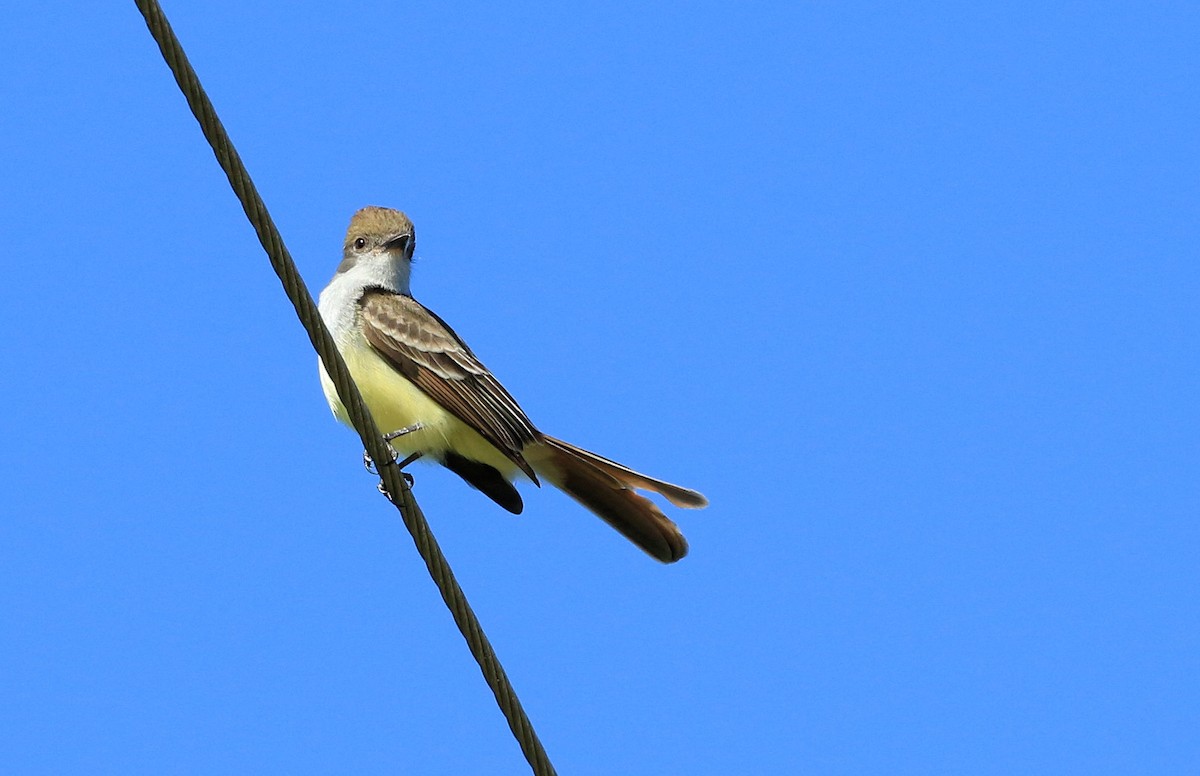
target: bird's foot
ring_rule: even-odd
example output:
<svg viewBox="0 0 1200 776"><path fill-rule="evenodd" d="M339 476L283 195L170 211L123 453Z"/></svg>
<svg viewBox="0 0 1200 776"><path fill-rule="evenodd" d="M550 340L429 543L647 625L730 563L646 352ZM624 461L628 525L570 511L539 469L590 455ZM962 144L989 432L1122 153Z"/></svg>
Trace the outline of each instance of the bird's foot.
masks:
<svg viewBox="0 0 1200 776"><path fill-rule="evenodd" d="M379 472L371 455L364 449L362 457L364 467L368 473L378 476ZM392 461L395 462L397 455L393 450L392 453Z"/></svg>
<svg viewBox="0 0 1200 776"><path fill-rule="evenodd" d="M383 440L389 444L389 449L392 453L391 463L396 463L410 489L414 483L412 475L407 472L403 471L405 467L422 457L423 453L419 452L414 452L401 461L397 461L398 456L390 444L394 440L400 437L425 428L424 424L419 422L383 435ZM364 465L369 473L379 476L379 472L368 452L364 451L363 456ZM378 487L379 491L392 500L391 494L387 490L381 478Z"/></svg>
<svg viewBox="0 0 1200 776"><path fill-rule="evenodd" d="M419 452L415 452L407 457L402 461L396 462L394 457L392 462L396 463L408 487L411 489L414 484L414 477L408 472L402 470L408 465L422 457L423 453ZM392 495L387 489L381 477L377 486L378 490L390 500L394 502ZM370 461L370 458L364 454L366 460Z"/></svg>
<svg viewBox="0 0 1200 776"><path fill-rule="evenodd" d="M425 428L424 424L418 422L409 426L384 434L382 439L390 445L393 440L405 435ZM363 457L364 466L369 473L375 475L379 473L374 461L368 452L364 450ZM402 469L421 456L419 452L410 456L398 465ZM391 462L395 462L398 456L393 448Z"/></svg>

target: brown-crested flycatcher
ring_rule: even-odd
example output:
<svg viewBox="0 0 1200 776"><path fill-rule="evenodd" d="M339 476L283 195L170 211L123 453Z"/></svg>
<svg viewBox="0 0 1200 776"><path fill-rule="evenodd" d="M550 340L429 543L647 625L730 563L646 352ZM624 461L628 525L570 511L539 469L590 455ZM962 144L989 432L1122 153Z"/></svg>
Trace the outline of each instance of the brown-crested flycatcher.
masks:
<svg viewBox="0 0 1200 776"><path fill-rule="evenodd" d="M614 527L650 555L663 562L675 562L685 556L689 546L675 524L635 488L656 492L678 507L701 508L708 502L700 493L643 475L622 465L539 432L511 396L446 323L411 297L409 280L415 241L413 224L401 211L369 206L353 215L345 240L343 258L333 279L320 295L319 308L374 419L399 454L438 462L509 511L519 515L524 503L511 481L520 474L540 485L539 476L556 486ZM322 365L320 373L323 390L337 419L349 424L347 413Z"/></svg>

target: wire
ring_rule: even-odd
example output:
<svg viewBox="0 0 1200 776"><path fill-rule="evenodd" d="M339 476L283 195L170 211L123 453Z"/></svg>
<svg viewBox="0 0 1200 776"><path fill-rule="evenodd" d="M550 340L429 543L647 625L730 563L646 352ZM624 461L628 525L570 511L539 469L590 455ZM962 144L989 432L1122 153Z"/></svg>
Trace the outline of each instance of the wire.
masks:
<svg viewBox="0 0 1200 776"><path fill-rule="evenodd" d="M381 436L275 225L162 10L156 0L135 0L153 37L257 235L298 316L331 379L363 446L377 464L383 484L390 496L467 644L535 775L556 773L485 633L467 601L392 455L391 449Z"/></svg>

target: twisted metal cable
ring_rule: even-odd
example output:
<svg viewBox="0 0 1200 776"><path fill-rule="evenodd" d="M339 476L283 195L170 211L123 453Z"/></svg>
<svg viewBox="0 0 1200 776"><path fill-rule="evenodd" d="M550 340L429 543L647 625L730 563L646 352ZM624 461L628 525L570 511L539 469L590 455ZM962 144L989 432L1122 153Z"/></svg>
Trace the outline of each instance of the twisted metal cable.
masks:
<svg viewBox="0 0 1200 776"><path fill-rule="evenodd" d="M281 237L251 179L166 18L157 0L134 0L175 79L240 202L326 370L365 449L375 462L389 462L377 467L390 499L397 507L430 574L476 660L533 772L539 776L556 773L504 670L465 597L392 455L392 451L379 432Z"/></svg>

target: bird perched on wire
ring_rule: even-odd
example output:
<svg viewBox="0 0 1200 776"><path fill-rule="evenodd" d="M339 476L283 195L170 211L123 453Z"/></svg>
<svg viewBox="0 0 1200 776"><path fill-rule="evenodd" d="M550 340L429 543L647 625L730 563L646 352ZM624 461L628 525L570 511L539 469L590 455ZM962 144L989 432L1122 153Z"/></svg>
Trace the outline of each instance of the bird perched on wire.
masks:
<svg viewBox="0 0 1200 776"><path fill-rule="evenodd" d="M345 240L343 257L331 282L320 294L319 309L375 421L397 453L407 456L401 466L421 458L442 464L511 513L520 514L524 504L512 481L521 476L539 485L542 479L564 491L659 561L674 562L685 556L689 546L676 525L651 501L635 491L639 489L656 492L678 507L702 508L708 501L698 492L651 477L539 431L508 392L446 323L412 297L409 282L416 235L412 223L401 211L367 206L353 215ZM322 364L320 374L325 395L336 417L349 425L347 414Z"/></svg>

